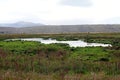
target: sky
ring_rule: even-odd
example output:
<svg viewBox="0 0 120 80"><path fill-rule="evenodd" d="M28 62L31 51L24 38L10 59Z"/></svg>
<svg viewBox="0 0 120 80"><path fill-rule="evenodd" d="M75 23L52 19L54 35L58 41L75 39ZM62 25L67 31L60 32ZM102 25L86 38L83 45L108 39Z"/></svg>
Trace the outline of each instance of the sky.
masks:
<svg viewBox="0 0 120 80"><path fill-rule="evenodd" d="M39 23L51 25L61 25L66 24L64 25L70 24L68 25L81 24L120 24L120 9L119 11L120 5L120 0L0 0L0 23L12 23L20 21L24 21L31 22Z"/></svg>

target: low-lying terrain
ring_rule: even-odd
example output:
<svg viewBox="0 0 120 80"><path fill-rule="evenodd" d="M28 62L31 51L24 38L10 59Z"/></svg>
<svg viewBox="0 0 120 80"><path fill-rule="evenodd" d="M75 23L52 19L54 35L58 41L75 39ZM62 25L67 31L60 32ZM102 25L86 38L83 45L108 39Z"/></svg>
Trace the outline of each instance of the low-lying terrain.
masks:
<svg viewBox="0 0 120 80"><path fill-rule="evenodd" d="M73 33L88 32L120 32L120 25L117 25L114 24L112 25L113 24L109 25L100 24L102 25L98 24L100 25L48 25L34 26L30 27L32 26L28 26L24 27L26 26L17 28L12 28L12 26L8 27L0 27L0 33L3 34L12 33L10 34L15 33L20 33L35 34L52 34L50 33L54 34L58 33L56 34L67 33Z"/></svg>
<svg viewBox="0 0 120 80"><path fill-rule="evenodd" d="M0 79L3 80L119 80L120 78L120 33L77 33L75 34L25 34L6 34L0 35ZM53 38L59 40L76 40L81 39L87 42L89 42L108 43L112 45L110 48L110 46L106 47L69 47L69 45L65 44L58 44L60 43L54 44L43 44L39 42L29 41L19 41L21 40L13 41L3 41L7 39L20 38L32 38L32 37L36 38L38 37L49 38Z"/></svg>

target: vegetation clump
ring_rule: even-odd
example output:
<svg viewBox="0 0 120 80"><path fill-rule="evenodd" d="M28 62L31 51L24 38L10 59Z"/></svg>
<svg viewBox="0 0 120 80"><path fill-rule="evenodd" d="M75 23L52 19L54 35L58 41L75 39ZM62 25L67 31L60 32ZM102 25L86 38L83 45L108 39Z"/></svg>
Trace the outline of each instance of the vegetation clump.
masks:
<svg viewBox="0 0 120 80"><path fill-rule="evenodd" d="M102 80L119 80L120 76L120 49L117 49L120 47L119 43L119 39L115 40L118 42L116 42L108 37L103 39L101 39L100 37L99 42L108 43L113 43L112 45L114 46L110 47L69 47L69 45L67 44L57 44L59 43L51 44L43 44L38 42L30 41L19 41L21 40L15 41L0 41L0 79L3 80L30 80L28 79L37 80L48 80L46 79L55 80ZM98 42L98 39L94 37L92 37L97 35L91 35L93 36L89 38L92 40L90 41L96 42L94 41ZM118 34L116 38L119 38Z"/></svg>

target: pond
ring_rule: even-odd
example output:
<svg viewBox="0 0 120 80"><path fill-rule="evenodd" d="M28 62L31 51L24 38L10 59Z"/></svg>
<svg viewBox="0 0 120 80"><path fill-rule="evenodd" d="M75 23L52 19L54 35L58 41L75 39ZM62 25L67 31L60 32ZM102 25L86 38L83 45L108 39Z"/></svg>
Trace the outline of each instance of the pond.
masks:
<svg viewBox="0 0 120 80"><path fill-rule="evenodd" d="M112 46L110 44L106 44L96 43L88 43L81 40L71 41L58 41L55 39L50 39L52 38L47 39L39 38L23 38L19 39L10 39L13 40L17 40L30 41L35 41L40 42L46 44L58 43L62 43L69 44L70 47L86 47L91 46L92 48L92 46L96 47L97 46L105 47Z"/></svg>

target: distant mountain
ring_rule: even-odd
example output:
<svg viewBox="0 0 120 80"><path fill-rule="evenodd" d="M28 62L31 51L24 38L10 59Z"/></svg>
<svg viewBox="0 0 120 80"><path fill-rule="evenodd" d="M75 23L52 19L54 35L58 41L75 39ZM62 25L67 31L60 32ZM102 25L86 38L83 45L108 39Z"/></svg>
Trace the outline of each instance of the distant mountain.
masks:
<svg viewBox="0 0 120 80"><path fill-rule="evenodd" d="M28 22L21 21L14 23L10 23L0 24L0 26L5 27L29 27L38 26L42 26L44 25L40 23L36 23Z"/></svg>
<svg viewBox="0 0 120 80"><path fill-rule="evenodd" d="M16 28L8 27L4 28L6 27L0 27L0 32L1 34L8 33L19 33L34 34L49 34L53 33L51 34L60 33L73 33L88 32L120 32L120 25L116 24L110 24L108 25L102 24L98 25L46 25L40 26L26 27Z"/></svg>
<svg viewBox="0 0 120 80"><path fill-rule="evenodd" d="M102 24L98 25L47 25L43 26L29 27L20 28L19 31L22 33L29 33L27 34L31 33L35 33L34 34L38 33L39 35L39 33L42 34L40 33L44 34L49 33L47 34L51 33L49 34L53 33L51 34L58 33L73 33L88 32L120 32L120 25L115 24L117 25L113 24L114 25L110 24L108 25Z"/></svg>
<svg viewBox="0 0 120 80"><path fill-rule="evenodd" d="M18 33L17 28L9 27L0 27L0 34L9 34Z"/></svg>

